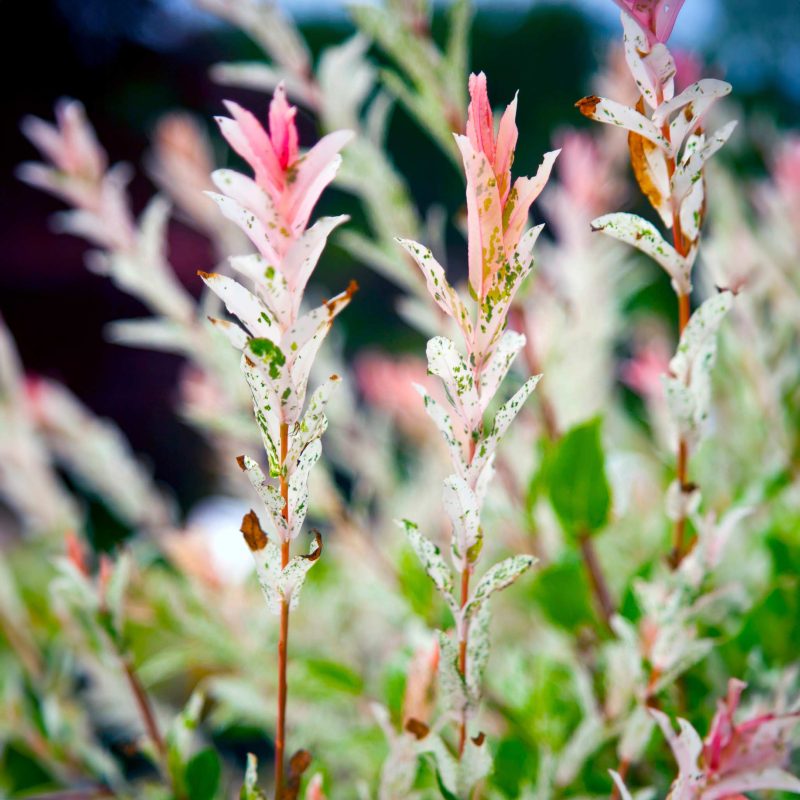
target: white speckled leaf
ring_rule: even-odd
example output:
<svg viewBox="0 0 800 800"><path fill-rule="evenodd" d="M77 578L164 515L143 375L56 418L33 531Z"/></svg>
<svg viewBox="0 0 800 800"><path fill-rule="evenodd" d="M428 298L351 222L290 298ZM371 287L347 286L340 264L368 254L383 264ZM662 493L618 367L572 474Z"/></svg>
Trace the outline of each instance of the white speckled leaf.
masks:
<svg viewBox="0 0 800 800"><path fill-rule="evenodd" d="M308 510L308 481L311 470L321 456L322 448L320 440L316 439L307 446L301 454L296 467L289 480L288 494L289 504L289 534L292 539L296 538L300 532Z"/></svg>
<svg viewBox="0 0 800 800"><path fill-rule="evenodd" d="M472 323L467 309L456 291L448 282L443 269L433 256L430 250L411 240L398 238L397 242L411 255L423 273L430 294L439 307L455 320L464 333L467 339L472 338Z"/></svg>
<svg viewBox="0 0 800 800"><path fill-rule="evenodd" d="M463 423L466 430L474 430L480 426L481 416L479 401L472 370L453 342L445 337L437 336L427 342L427 360L430 373L440 378L444 384L450 400Z"/></svg>
<svg viewBox="0 0 800 800"><path fill-rule="evenodd" d="M478 442L474 457L468 468L466 478L471 484L475 484L487 463L494 453L501 439L540 380L541 375L536 375L528 379L523 385L497 412L494 419L489 433Z"/></svg>
<svg viewBox="0 0 800 800"><path fill-rule="evenodd" d="M490 356L505 326L509 309L518 290L534 268L533 248L544 225L532 227L522 235L516 249L509 259L502 265L485 297L478 307L478 323L475 335L475 354L477 359L484 359Z"/></svg>
<svg viewBox="0 0 800 800"><path fill-rule="evenodd" d="M304 404L310 370L314 359L324 339L331 327L334 318L349 304L352 292L346 290L324 304L303 315L281 340L281 347L287 358L293 386L293 396L289 396L283 401L285 406L292 408L291 422L295 421Z"/></svg>
<svg viewBox="0 0 800 800"><path fill-rule="evenodd" d="M469 622L467 655L466 684L469 695L473 703L477 705L481 695L483 679L490 652L490 604L488 600L482 603Z"/></svg>
<svg viewBox="0 0 800 800"><path fill-rule="evenodd" d="M526 339L523 334L510 330L506 330L501 337L489 360L481 372L480 381L480 402L481 412L484 412L500 386L516 356L525 345Z"/></svg>
<svg viewBox="0 0 800 800"><path fill-rule="evenodd" d="M465 746L459 765L458 786L460 797L470 797L474 786L492 770L492 759L485 737L478 745L473 739L468 737Z"/></svg>
<svg viewBox="0 0 800 800"><path fill-rule="evenodd" d="M716 360L717 334L722 321L733 305L733 294L728 291L723 291L704 302L692 315L683 333L676 353L670 362L670 375L664 378L671 416L680 433L692 440L696 440L709 413L711 388L711 371Z"/></svg>
<svg viewBox="0 0 800 800"><path fill-rule="evenodd" d="M280 573L278 586L280 594L289 604L290 610L296 609L298 603L301 590L309 570L311 569L318 559L310 557L315 555L319 549L319 545L316 539L312 542L307 556L297 556L291 559L287 565Z"/></svg>
<svg viewBox="0 0 800 800"><path fill-rule="evenodd" d="M252 282L256 293L269 309L275 319L285 328L290 324L292 318L293 300L288 290L286 280L276 264L271 264L262 254L250 254L246 255L229 257L229 261L232 267L240 274Z"/></svg>
<svg viewBox="0 0 800 800"><path fill-rule="evenodd" d="M706 163L726 142L736 127L737 123L735 120L728 123L711 135L703 145L692 152L688 159L678 165L672 178L672 194L675 201L680 204L689 192L693 184L702 179L702 173Z"/></svg>
<svg viewBox="0 0 800 800"><path fill-rule="evenodd" d="M250 337L240 326L231 321L214 318L209 318L209 320L214 326L215 330L219 331L228 341L233 347L240 351L244 350Z"/></svg>
<svg viewBox="0 0 800 800"><path fill-rule="evenodd" d="M272 230L279 230L267 228L255 214L230 197L212 192L205 192L218 206L223 215L237 225L251 241L262 255L271 263L278 264L279 258L272 243L273 237Z"/></svg>
<svg viewBox="0 0 800 800"><path fill-rule="evenodd" d="M465 609L465 616L468 620L479 611L481 605L487 601L494 593L507 587L536 563L537 558L527 555L516 555L508 558L491 567L478 583Z"/></svg>
<svg viewBox="0 0 800 800"><path fill-rule="evenodd" d="M464 479L456 475L450 475L444 480L443 505L452 525L451 545L453 562L456 568L460 572L477 559L481 539L480 522L480 512L476 496Z"/></svg>
<svg viewBox="0 0 800 800"><path fill-rule="evenodd" d="M265 338L276 339L279 334L275 321L265 304L243 286L231 278L215 273L205 273L200 275L204 282L223 302L229 312L237 317L245 325L251 336Z"/></svg>
<svg viewBox="0 0 800 800"><path fill-rule="evenodd" d="M695 130L714 103L731 92L731 85L724 81L709 78L700 80L688 87L671 100L662 103L654 112L652 118L656 125L662 126L671 116L675 115L670 124L670 136L673 156L677 155L686 137Z"/></svg>
<svg viewBox="0 0 800 800"><path fill-rule="evenodd" d="M453 465L460 474L465 475L467 471L467 467L461 442L456 435L451 417L438 402L428 395L422 386L415 384L415 388L423 398L425 410L441 433L448 448Z"/></svg>
<svg viewBox="0 0 800 800"><path fill-rule="evenodd" d="M271 475L276 476L279 471L279 457L278 444L280 440L280 431L279 402L274 383L266 379L255 363L248 355L243 353L241 361L241 367L251 392L255 417L260 430L265 449L268 455Z"/></svg>
<svg viewBox="0 0 800 800"><path fill-rule="evenodd" d="M281 598L279 582L281 558L280 547L270 538L264 547L258 550L250 550L255 563L258 581L269 610L276 615L280 613Z"/></svg>
<svg viewBox="0 0 800 800"><path fill-rule="evenodd" d="M312 227L305 231L301 237L290 248L283 259L282 268L291 289L291 293L294 299L294 314L298 314L302 296L309 278L317 264L331 232L350 219L347 214L334 217L325 217L318 219Z"/></svg>
<svg viewBox="0 0 800 800"><path fill-rule="evenodd" d="M440 593L453 611L457 611L457 605L453 593L453 577L452 572L445 562L438 547L420 533L417 524L405 519L397 521L403 528L410 544L426 572L433 582Z"/></svg>
<svg viewBox="0 0 800 800"><path fill-rule="evenodd" d="M643 252L655 260L670 276L675 290L683 295L691 292L690 270L687 260L681 257L673 247L665 241L657 229L649 222L634 214L620 212L602 216L592 221L592 228L620 241L627 243Z"/></svg>
<svg viewBox="0 0 800 800"><path fill-rule="evenodd" d="M284 540L289 538L286 522L283 517L284 501L278 488L268 482L257 462L245 455L241 457L240 463L251 484L258 494L264 505L272 521L277 539Z"/></svg>
<svg viewBox="0 0 800 800"><path fill-rule="evenodd" d="M468 699L463 678L458 671L458 649L452 638L443 632L437 631L440 653L438 671L439 692L446 710L459 715L468 707Z"/></svg>
<svg viewBox="0 0 800 800"><path fill-rule="evenodd" d="M291 476L302 453L312 442L320 438L325 432L328 422L324 411L333 391L341 380L338 376L332 375L313 392L309 400L308 406L301 420L290 429L289 445L286 462L287 466L287 474Z"/></svg>
<svg viewBox="0 0 800 800"><path fill-rule="evenodd" d="M670 146L657 127L651 120L634 109L612 100L596 97L582 99L578 105L581 113L594 120L626 129L646 138L669 153Z"/></svg>

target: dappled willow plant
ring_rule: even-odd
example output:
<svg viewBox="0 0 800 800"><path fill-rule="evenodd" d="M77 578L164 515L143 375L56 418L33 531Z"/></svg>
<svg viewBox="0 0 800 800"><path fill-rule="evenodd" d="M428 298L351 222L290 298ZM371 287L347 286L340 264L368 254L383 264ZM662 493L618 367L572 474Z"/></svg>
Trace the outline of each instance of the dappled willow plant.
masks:
<svg viewBox="0 0 800 800"><path fill-rule="evenodd" d="M316 354L338 313L348 304L356 285L305 314L301 308L306 285L326 244L328 234L347 217L324 217L308 228L309 218L320 195L336 174L341 161L339 151L351 137L349 130L329 134L304 153L299 150L295 108L287 102L283 86L278 86L269 108L269 130L265 130L251 113L231 101L227 105L232 117L217 120L228 143L253 169L254 179L230 170L216 170L212 176L221 193L210 193L224 215L238 224L259 252L229 259L235 271L252 286L252 292L236 280L220 274L200 273L204 281L243 325L215 318L210 319L242 354L241 367L252 394L254 411L267 455L269 479L254 459L242 455L238 462L264 503L276 542L266 535L253 511L244 518L241 529L254 558L260 583L269 609L281 618L278 650L278 705L275 744L275 798L283 797L287 687L286 672L290 609L296 606L306 574L321 555L321 538L318 533L308 555L291 556L291 543L300 533L308 509L308 475L321 456L321 437L327 426L325 406L340 377L333 375L306 400L309 375Z"/></svg>
<svg viewBox="0 0 800 800"><path fill-rule="evenodd" d="M675 95L676 62L665 44L672 30L682 2L625 2L621 1L626 61L640 96L635 109L597 95L584 98L576 105L586 117L627 129L631 162L638 184L666 227L673 232L670 245L650 222L629 213L608 214L594 220L592 228L634 246L655 260L669 274L679 305L679 334L683 336L689 324L693 266L697 256L706 201L704 174L706 164L726 142L737 124L733 120L708 137L701 127L714 102L730 93L731 84L715 79L702 79ZM704 337L706 346L696 354L698 370L682 355L692 346L683 340L667 381L667 398L678 433L676 483L671 492L671 511L675 519L672 561L677 564L686 552L686 520L695 490L688 477L688 459L708 410L708 371L714 359L715 337ZM695 329L710 322L716 327L731 303L731 293L712 301L716 314L707 309L704 320L696 322Z"/></svg>
<svg viewBox="0 0 800 800"><path fill-rule="evenodd" d="M528 228L528 211L546 183L558 152L547 153L535 177L521 177L512 182L511 166L518 135L515 119L517 99L507 106L496 134L484 73L470 76L470 97L466 135L455 135L467 179L469 296L466 300L450 285L444 271L428 249L413 241L399 240L423 271L432 299L455 324L461 338L460 346L445 336L436 336L427 343L428 370L442 380L450 410L419 386L427 411L445 440L454 471L444 482L443 504L452 526L450 546L452 564L459 575L458 587L441 553L410 520L403 523L411 544L450 609L456 622L455 643L444 633L440 633L440 685L449 711L458 720L457 761L452 758L442 741L432 733L424 747L433 749L442 781L456 794L464 795L491 767L484 735L473 728L480 701L482 677L489 651L489 600L495 592L510 585L536 562L532 556L518 554L490 567L471 591L470 582L480 558L484 533L481 526L481 512L494 471L495 452L503 436L538 383L540 375L530 377L485 426L484 417L512 363L526 341L524 336L506 328L507 316L516 293L533 268L533 248L543 226Z"/></svg>

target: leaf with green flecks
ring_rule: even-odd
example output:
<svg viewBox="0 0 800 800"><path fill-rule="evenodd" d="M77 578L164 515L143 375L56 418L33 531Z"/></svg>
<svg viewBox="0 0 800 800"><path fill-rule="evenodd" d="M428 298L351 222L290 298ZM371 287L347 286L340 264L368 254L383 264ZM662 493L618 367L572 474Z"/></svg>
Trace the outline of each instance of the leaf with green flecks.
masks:
<svg viewBox="0 0 800 800"><path fill-rule="evenodd" d="M429 577L454 613L458 609L453 593L453 577L451 569L446 564L439 548L435 545L422 534L415 523L405 519L399 521L405 532L411 546Z"/></svg>
<svg viewBox="0 0 800 800"><path fill-rule="evenodd" d="M458 670L458 650L452 638L443 632L437 631L440 653L438 668L438 678L439 692L445 708L454 713L461 714L468 706L469 700L464 680Z"/></svg>
<svg viewBox="0 0 800 800"><path fill-rule="evenodd" d="M481 578L464 610L465 618L468 620L479 611L481 606L496 592L506 588L535 564L538 559L529 555L516 555L508 558L492 566Z"/></svg>
<svg viewBox="0 0 800 800"><path fill-rule="evenodd" d="M480 511L477 497L463 478L456 475L450 475L444 480L443 504L452 526L451 547L453 562L457 570L462 571L477 560L481 548L482 536L480 525Z"/></svg>
<svg viewBox="0 0 800 800"><path fill-rule="evenodd" d="M594 219L591 224L592 230L599 232L630 245L649 256L661 266L670 277L675 291L680 294L688 294L692 291L691 272L694 253L684 256L680 255L671 244L667 242L652 223L634 214L619 212L605 215Z"/></svg>
<svg viewBox="0 0 800 800"><path fill-rule="evenodd" d="M522 386L497 412L487 435L480 439L476 446L475 454L467 470L466 476L468 480L477 478L494 454L500 441L530 395L534 390L542 375L537 375L529 378Z"/></svg>
<svg viewBox="0 0 800 800"><path fill-rule="evenodd" d="M692 443L700 437L711 406L711 372L716 360L717 346L717 334L723 319L733 305L733 294L729 291L723 291L703 303L692 315L683 333L676 353L670 362L670 374L663 377L670 416L680 435Z"/></svg>
<svg viewBox="0 0 800 800"><path fill-rule="evenodd" d="M469 622L467 642L466 683L468 692L473 703L477 704L481 694L483 679L490 652L490 630L489 626L491 617L490 602L486 601L482 603Z"/></svg>
<svg viewBox="0 0 800 800"><path fill-rule="evenodd" d="M601 438L602 419L596 418L569 430L557 445L548 461L547 476L551 504L566 532L572 536L599 531L608 522L611 505L611 493L605 469L605 459Z"/></svg>

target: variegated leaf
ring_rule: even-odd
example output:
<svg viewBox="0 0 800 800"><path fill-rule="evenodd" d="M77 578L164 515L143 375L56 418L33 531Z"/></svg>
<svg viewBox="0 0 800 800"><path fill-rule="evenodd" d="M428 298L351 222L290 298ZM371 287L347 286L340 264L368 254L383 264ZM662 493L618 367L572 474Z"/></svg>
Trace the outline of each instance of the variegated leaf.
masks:
<svg viewBox="0 0 800 800"><path fill-rule="evenodd" d="M204 282L223 302L229 312L242 321L252 337L279 338L279 332L275 321L266 305L243 286L231 278L215 273L208 273L200 272L199 274Z"/></svg>
<svg viewBox="0 0 800 800"><path fill-rule="evenodd" d="M305 413L298 423L290 428L289 437L289 446L286 460L287 476L291 476L304 450L314 441L321 438L327 428L328 421L324 411L334 390L342 379L336 375L332 375L316 389L311 396Z"/></svg>
<svg viewBox="0 0 800 800"><path fill-rule="evenodd" d="M536 563L537 558L527 555L516 555L508 558L491 567L478 583L464 611L467 621L479 611L481 605L487 601L495 592L506 588Z"/></svg>
<svg viewBox="0 0 800 800"><path fill-rule="evenodd" d="M277 538L283 541L289 540L289 531L283 515L285 504L278 488L268 482L258 463L248 456L244 455L238 457L237 462L246 475L262 501L273 522Z"/></svg>
<svg viewBox="0 0 800 800"><path fill-rule="evenodd" d="M447 446L453 464L459 474L466 475L467 471L467 466L461 440L456 434L451 417L437 401L428 394L422 386L415 384L415 388L423 398L425 409L429 416L441 433Z"/></svg>
<svg viewBox="0 0 800 800"><path fill-rule="evenodd" d="M480 426L481 418L480 404L472 370L453 342L445 337L437 336L428 341L427 348L428 371L441 379L444 384L451 402L462 421L467 431L474 430Z"/></svg>
<svg viewBox="0 0 800 800"><path fill-rule="evenodd" d="M525 345L526 337L522 334L508 329L502 335L490 358L481 372L479 386L481 414L485 411L501 384L517 355Z"/></svg>
<svg viewBox="0 0 800 800"><path fill-rule="evenodd" d="M308 510L308 498L309 494L308 483L310 472L321 456L322 448L321 441L317 439L309 444L301 454L296 467L289 480L288 494L289 504L289 536L293 539L297 537L300 532Z"/></svg>
<svg viewBox="0 0 800 800"><path fill-rule="evenodd" d="M289 605L290 611L297 607L301 590L309 571L318 560L321 554L321 536L317 532L307 555L302 555L292 558L287 565L280 573L278 587L280 595Z"/></svg>
<svg viewBox="0 0 800 800"><path fill-rule="evenodd" d="M455 612L458 607L453 592L453 577L452 572L445 562L438 547L420 533L417 525L409 520L404 519L397 522L403 527L410 544L426 572L451 609Z"/></svg>
<svg viewBox="0 0 800 800"><path fill-rule="evenodd" d="M241 367L251 392L255 417L261 433L263 443L268 456L271 476L279 475L279 452L280 430L279 401L272 382L265 379L253 360L244 352L241 359Z"/></svg>
<svg viewBox="0 0 800 800"><path fill-rule="evenodd" d="M470 706L463 677L458 670L458 649L453 639L442 631L437 632L440 653L438 668L438 678L439 690L444 706L449 712L459 716Z"/></svg>
<svg viewBox="0 0 800 800"><path fill-rule="evenodd" d="M408 252L417 264L425 277L429 293L440 308L455 320L463 332L467 340L472 339L472 324L468 310L456 291L448 282L443 269L433 256L430 250L411 240L398 238L396 241Z"/></svg>
<svg viewBox="0 0 800 800"><path fill-rule="evenodd" d="M290 324L293 317L293 299L288 290L286 279L276 265L270 263L262 254L249 254L241 256L233 256L229 258L230 265L241 275L251 281L255 289L256 293L269 309L273 316L285 330Z"/></svg>
<svg viewBox="0 0 800 800"><path fill-rule="evenodd" d="M704 302L692 315L683 333L676 353L670 363L670 375L665 377L668 403L673 421L681 435L695 442L709 413L711 387L710 374L716 359L717 343L717 334L722 321L734 303L731 291L724 291Z"/></svg>
<svg viewBox="0 0 800 800"><path fill-rule="evenodd" d="M613 213L594 219L591 224L594 231L600 231L611 237L631 245L653 258L671 277L674 289L680 294L687 294L691 292L690 266L688 260L679 255L672 245L668 244L655 227L651 223L636 215L628 213Z"/></svg>
<svg viewBox="0 0 800 800"><path fill-rule="evenodd" d="M444 480L443 502L444 508L452 524L452 532L451 543L453 562L456 568L460 572L467 568L477 560L482 540L480 525L480 511L476 496L464 479L457 475L452 475Z"/></svg>
<svg viewBox="0 0 800 800"><path fill-rule="evenodd" d="M688 159L679 164L672 177L672 190L673 202L681 204L693 185L702 179L702 173L705 166L712 156L716 154L726 142L736 127L737 123L735 120L728 123L718 130L707 139L703 145L692 152Z"/></svg>
<svg viewBox="0 0 800 800"><path fill-rule="evenodd" d="M482 603L469 622L467 643L466 684L468 693L473 703L477 704L481 695L484 672L489 659L490 645L490 623L491 613L490 608L491 604L488 600Z"/></svg>
<svg viewBox="0 0 800 800"><path fill-rule="evenodd" d="M522 236L515 251L497 273L488 292L478 306L478 324L476 329L474 350L476 359L483 360L490 356L505 326L509 309L518 290L533 269L533 248L544 226L540 225L526 231Z"/></svg>
<svg viewBox="0 0 800 800"><path fill-rule="evenodd" d="M540 380L541 374L529 378L517 392L500 408L496 414L488 434L478 441L475 454L468 468L466 477L471 485L476 485L479 478L489 460L494 454L501 439Z"/></svg>
<svg viewBox="0 0 800 800"><path fill-rule="evenodd" d="M715 79L702 79L687 88L674 98L661 104L654 112L652 118L656 125L662 126L675 114L670 123L671 156L677 156L685 140L701 123L706 113L717 100L729 94L732 88L729 83Z"/></svg>
<svg viewBox="0 0 800 800"><path fill-rule="evenodd" d="M588 96L577 102L576 106L583 115L597 121L621 127L646 138L662 148L665 152L669 152L670 145L653 122L644 115L634 109L612 100L595 96Z"/></svg>

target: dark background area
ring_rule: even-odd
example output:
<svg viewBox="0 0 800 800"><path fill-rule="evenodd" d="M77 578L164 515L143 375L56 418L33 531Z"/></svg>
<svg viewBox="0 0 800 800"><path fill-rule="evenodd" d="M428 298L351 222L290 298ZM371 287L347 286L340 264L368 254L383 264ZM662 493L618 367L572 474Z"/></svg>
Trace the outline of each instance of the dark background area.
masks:
<svg viewBox="0 0 800 800"><path fill-rule="evenodd" d="M63 208L62 203L20 183L13 175L15 165L36 155L18 130L19 120L28 113L51 120L54 101L65 95L81 99L112 162L128 161L138 169L131 188L137 214L154 190L140 167L154 125L162 112L185 108L208 120L221 110L223 97L233 97L256 110L267 107L265 96L216 86L208 76L208 68L217 61L260 58L260 51L242 34L188 11L188 1L106 0L56 0L15 5L13 15L6 8L4 66L8 86L4 98L5 145L0 156L0 232L4 255L0 278L0 311L15 337L27 370L60 379L99 415L113 418L155 466L157 477L172 486L185 505L204 493L197 476L206 456L200 441L173 413L179 360L170 356L106 344L101 333L108 321L145 315L145 308L84 267L84 241L50 231L46 218ZM532 3L500 8L492 3L479 8L473 31L473 67L487 71L494 105L508 102L519 87L521 144L516 171L524 174L535 168L559 126L583 124L573 108L574 100L591 91L591 77L615 29L612 20L566 4ZM785 126L797 126L800 91L792 76L800 74L798 39L800 8L796 0L779 0L768 7L748 1L717 4L712 28L698 32L697 43L715 73L742 78L736 97L752 113L763 113ZM388 283L334 249L326 260L318 280L335 288L355 276L364 290L343 321L353 340L401 348L410 335L393 310L394 291ZM402 111L396 110L389 133L389 150L422 209L437 201L453 212L463 200L463 184L450 163ZM199 292L196 269L208 269L214 260L204 238L178 223L170 224L170 259L187 286ZM343 13L304 18L302 26L316 55L326 43L342 41L352 30ZM350 209L351 200L330 191L319 211ZM756 145L740 168L759 170L761 156ZM229 158L212 125L220 166ZM313 120L304 119L301 130L313 136ZM687 0L684 14L707 0ZM585 5L596 12L598 1Z"/></svg>

